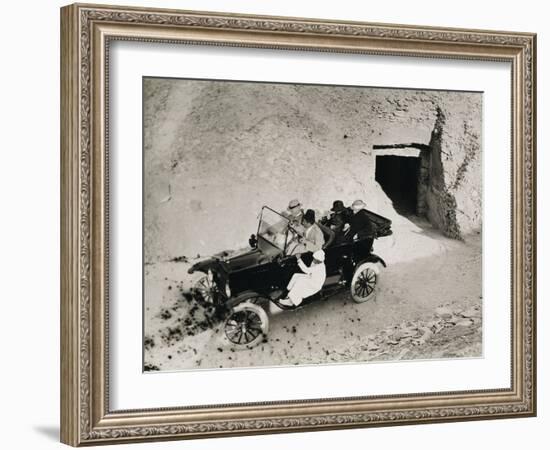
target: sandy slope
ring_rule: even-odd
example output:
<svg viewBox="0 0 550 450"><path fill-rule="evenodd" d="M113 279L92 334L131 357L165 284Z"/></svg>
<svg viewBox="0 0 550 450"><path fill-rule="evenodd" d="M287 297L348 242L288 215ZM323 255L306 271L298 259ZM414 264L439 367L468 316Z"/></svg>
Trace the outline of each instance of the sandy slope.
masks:
<svg viewBox="0 0 550 450"><path fill-rule="evenodd" d="M146 265L145 302L145 365L147 369L172 370L203 368L220 368L324 363L334 361L365 361L379 359L399 359L406 354L405 359L464 356L481 356L481 318L471 325L444 330L432 339L441 341L436 349L429 341L408 352L387 352L383 355L366 351L350 351L365 348L368 340L389 327L422 324L435 318L436 308L448 304L450 311L458 312L476 308L481 312L481 238L478 234L468 236L465 242L445 238L424 222L412 223L405 219L394 226L395 237L381 239L375 243L375 251L387 260L388 266L382 275L376 300L366 304L355 304L347 292L340 293L326 300L295 311L274 311L270 316L270 329L267 341L253 349L236 350L224 344L218 324L205 316L202 310L189 303L180 291L191 282L186 276L187 263L168 262Z"/></svg>

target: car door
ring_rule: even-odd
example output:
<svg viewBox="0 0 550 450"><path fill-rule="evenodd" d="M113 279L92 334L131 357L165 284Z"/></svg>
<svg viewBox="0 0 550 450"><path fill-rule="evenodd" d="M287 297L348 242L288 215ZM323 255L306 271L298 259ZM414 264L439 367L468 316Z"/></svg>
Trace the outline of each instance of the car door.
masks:
<svg viewBox="0 0 550 450"><path fill-rule="evenodd" d="M350 259L352 256L352 243L344 242L329 247L325 249L325 264L327 272L327 277L336 276L343 273L342 269L348 266Z"/></svg>
<svg viewBox="0 0 550 450"><path fill-rule="evenodd" d="M286 287L292 275L296 270L296 257L284 257L282 258L273 258L272 260L263 262L257 265L232 273L231 277L234 295L244 291L253 291L268 297L273 291Z"/></svg>

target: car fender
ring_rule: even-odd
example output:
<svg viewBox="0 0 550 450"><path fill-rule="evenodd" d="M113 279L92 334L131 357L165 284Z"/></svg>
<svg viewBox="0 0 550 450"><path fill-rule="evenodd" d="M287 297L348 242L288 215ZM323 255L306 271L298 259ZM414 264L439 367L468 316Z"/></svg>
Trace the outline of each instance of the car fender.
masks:
<svg viewBox="0 0 550 450"><path fill-rule="evenodd" d="M219 260L215 258L208 258L208 259L201 261L198 262L194 264L188 269L188 274L192 274L195 272L202 272L207 273L209 269L214 269L217 265L219 262Z"/></svg>
<svg viewBox="0 0 550 450"><path fill-rule="evenodd" d="M247 290L240 293L235 297L233 297L229 298L225 304L225 306L229 309L233 308L239 304L243 303L252 298L256 297L260 297L265 298L265 297L257 292L251 290Z"/></svg>
<svg viewBox="0 0 550 450"><path fill-rule="evenodd" d="M377 255L373 253L371 253L365 258L360 261L356 264L356 268L362 264L367 262L378 263L384 267L386 269L387 265L383 259ZM379 274L380 268L377 264L374 269L379 271L378 272Z"/></svg>

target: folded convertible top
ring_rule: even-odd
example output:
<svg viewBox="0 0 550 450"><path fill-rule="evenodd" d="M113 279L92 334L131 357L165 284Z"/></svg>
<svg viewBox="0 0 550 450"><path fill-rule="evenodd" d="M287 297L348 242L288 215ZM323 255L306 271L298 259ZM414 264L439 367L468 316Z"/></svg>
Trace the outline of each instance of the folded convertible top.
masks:
<svg viewBox="0 0 550 450"><path fill-rule="evenodd" d="M391 220L386 218L371 211L365 209L375 229L376 233L376 237L381 237L388 236L392 234L391 226L392 222Z"/></svg>

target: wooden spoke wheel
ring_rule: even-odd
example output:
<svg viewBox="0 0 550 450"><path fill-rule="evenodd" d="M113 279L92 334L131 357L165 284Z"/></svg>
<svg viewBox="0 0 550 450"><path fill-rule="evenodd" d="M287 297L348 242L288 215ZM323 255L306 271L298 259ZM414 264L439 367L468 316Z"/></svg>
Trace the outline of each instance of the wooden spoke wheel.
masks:
<svg viewBox="0 0 550 450"><path fill-rule="evenodd" d="M253 303L246 302L238 305L231 310L224 324L223 329L225 337L230 344L236 346L245 346L249 348L253 347L263 341L268 331L268 317L264 309L258 305Z"/></svg>
<svg viewBox="0 0 550 450"><path fill-rule="evenodd" d="M209 279L207 275L204 275L194 284L193 289L196 295L195 296L196 300L204 306L214 306L213 287L214 289L213 283Z"/></svg>
<svg viewBox="0 0 550 450"><path fill-rule="evenodd" d="M358 266L355 270L350 287L352 297L355 302L360 303L366 302L375 298L379 274L379 270L375 263L367 262Z"/></svg>

